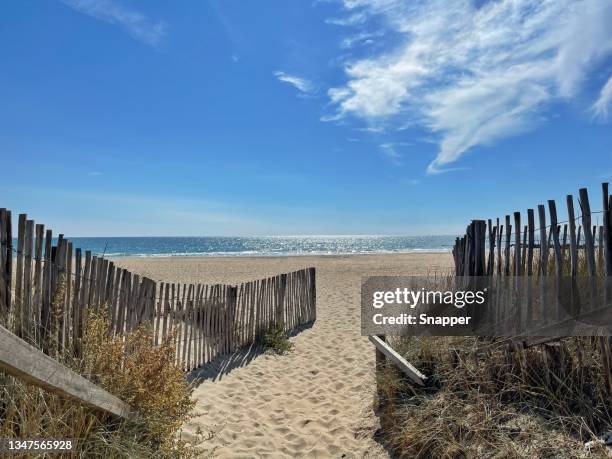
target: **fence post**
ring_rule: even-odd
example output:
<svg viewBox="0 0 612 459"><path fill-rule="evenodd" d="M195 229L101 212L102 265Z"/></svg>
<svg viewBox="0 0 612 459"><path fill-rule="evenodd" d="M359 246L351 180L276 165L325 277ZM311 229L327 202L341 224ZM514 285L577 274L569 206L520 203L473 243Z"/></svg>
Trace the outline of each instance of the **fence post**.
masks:
<svg viewBox="0 0 612 459"><path fill-rule="evenodd" d="M497 274L501 276L502 270L502 255L501 250L502 234L504 229L504 225L500 225L500 221L498 217L496 220L496 226L498 230L497 235Z"/></svg>
<svg viewBox="0 0 612 459"><path fill-rule="evenodd" d="M504 272L506 276L510 275L510 249L511 237L512 227L510 221L510 216L506 214L505 218L506 224L506 229L505 248L504 253L505 259L504 268Z"/></svg>
<svg viewBox="0 0 612 459"><path fill-rule="evenodd" d="M11 225L10 212L3 208L0 211L0 325L7 326L9 313L11 308L11 286L12 280L11 263L12 257L11 242L9 238Z"/></svg>
<svg viewBox="0 0 612 459"><path fill-rule="evenodd" d="M230 351L232 352L236 350L235 330L235 326L236 324L235 319L236 315L237 297L238 290L237 286L231 286L229 289L229 294L228 298L229 302L230 320Z"/></svg>
<svg viewBox="0 0 612 459"><path fill-rule="evenodd" d="M16 274L15 291L14 314L14 331L17 336L22 337L22 327L25 319L23 309L23 284L24 256L25 234L26 214L20 214L18 218L18 232Z"/></svg>
<svg viewBox="0 0 612 459"><path fill-rule="evenodd" d="M486 222L483 220L474 220L472 224L473 228L474 258L474 265L472 274L475 276L484 276L486 267L485 262L485 254Z"/></svg>
<svg viewBox="0 0 612 459"><path fill-rule="evenodd" d="M520 212L514 212L515 241L515 267L514 272L515 276L519 276L523 273L521 271L522 266L521 257L521 216Z"/></svg>
<svg viewBox="0 0 612 459"><path fill-rule="evenodd" d="M576 227L574 210L573 201L573 197L570 193L566 198L568 211L569 238L570 250L570 273L572 277L575 277L577 273L578 251L576 233Z"/></svg>
<svg viewBox="0 0 612 459"><path fill-rule="evenodd" d="M310 320L315 322L317 313L316 308L316 271L314 267L309 268L310 280L310 285L311 313Z"/></svg>
<svg viewBox="0 0 612 459"><path fill-rule="evenodd" d="M533 274L533 253L535 234L535 228L534 209L528 209L528 240L527 263L527 275L530 276Z"/></svg>
<svg viewBox="0 0 612 459"><path fill-rule="evenodd" d="M546 218L545 209L544 205L538 205L539 220L540 228L540 268L542 275L546 276L548 271L548 244L546 226Z"/></svg>
<svg viewBox="0 0 612 459"><path fill-rule="evenodd" d="M287 274L283 273L280 277L280 282L278 286L277 298L278 298L276 305L275 316L274 320L277 326L284 322L285 295L287 283ZM287 325L285 323L284 327Z"/></svg>
<svg viewBox="0 0 612 459"><path fill-rule="evenodd" d="M486 274L490 276L493 271L495 239L495 233L496 229L492 225L492 220L489 218L487 222L488 226L489 252L487 259L487 265Z"/></svg>
<svg viewBox="0 0 612 459"><path fill-rule="evenodd" d="M556 204L554 200L549 200L548 203L551 220L551 229L553 237L553 243L555 255L555 264L556 274L557 278L560 278L562 274L562 262L560 245L559 240L559 234L557 222L557 217Z"/></svg>
<svg viewBox="0 0 612 459"><path fill-rule="evenodd" d="M589 276L595 276L596 272L593 236L591 226L591 214L587 188L581 188L579 191L580 200L579 200L582 213L582 223L585 241L585 249Z"/></svg>

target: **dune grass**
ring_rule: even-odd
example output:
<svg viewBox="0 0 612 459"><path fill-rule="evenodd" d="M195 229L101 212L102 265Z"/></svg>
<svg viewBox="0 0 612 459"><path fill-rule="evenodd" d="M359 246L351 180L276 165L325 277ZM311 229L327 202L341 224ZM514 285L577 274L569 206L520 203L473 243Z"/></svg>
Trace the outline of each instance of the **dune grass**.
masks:
<svg viewBox="0 0 612 459"><path fill-rule="evenodd" d="M510 345L486 351L484 355L474 351L480 347L479 339L470 337L438 338L396 338L390 343L430 378L426 388L417 388L405 380L393 365L386 365L378 371L378 408L382 426L382 440L398 457L415 458L512 458L535 457L542 458L607 457L603 446L596 446L587 454L583 445L612 426L612 398L607 390L601 360L600 341L587 338L567 338L558 345L523 349Z"/></svg>
<svg viewBox="0 0 612 459"><path fill-rule="evenodd" d="M584 444L612 430L612 390L607 379L606 357L611 354L612 340L598 337L568 337L551 344L525 348L508 340L496 340L480 337L386 337L391 345L428 377L427 387L418 388L408 382L392 364L386 364L377 370L378 391L377 406L381 421L381 441L399 458L551 458L612 457L610 449L598 443L586 450ZM576 276L588 277L588 266L584 250L578 250ZM570 276L570 249L564 248L561 252L562 276ZM541 276L541 252L536 248L533 255L533 274ZM556 272L554 255L551 250L545 275L554 276ZM604 276L601 254L596 249L597 275ZM509 252L510 273L514 273L514 247ZM499 260L495 252L495 271ZM487 346L495 341L496 346ZM502 257L502 268L506 260Z"/></svg>
<svg viewBox="0 0 612 459"><path fill-rule="evenodd" d="M171 458L195 457L196 451L179 439L181 425L189 418L193 405L190 397L192 389L187 383L183 373L174 363L174 348L171 337L155 348L152 344L152 331L146 323L125 337L113 337L109 332L109 319L105 313L91 313L87 320L79 358L65 356L59 360L75 371L129 404L139 414L136 421L125 421L80 405L76 402L64 399L5 375L0 395L0 437L18 439L75 439L77 445L71 457L89 457L112 458L116 457Z"/></svg>

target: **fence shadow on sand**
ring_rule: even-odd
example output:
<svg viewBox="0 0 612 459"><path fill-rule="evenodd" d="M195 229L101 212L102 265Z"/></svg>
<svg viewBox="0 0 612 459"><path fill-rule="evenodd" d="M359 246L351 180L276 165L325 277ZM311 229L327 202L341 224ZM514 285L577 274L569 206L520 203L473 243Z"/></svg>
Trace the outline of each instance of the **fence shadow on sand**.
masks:
<svg viewBox="0 0 612 459"><path fill-rule="evenodd" d="M208 363L190 372L187 376L187 381L196 387L208 380L219 381L226 375L235 369L247 366L256 358L265 353L265 349L260 343L256 342L241 348L230 354L220 355ZM304 324L298 325L287 333L290 338L296 336L301 332L310 328L314 325L314 320ZM291 358L290 354L286 357Z"/></svg>

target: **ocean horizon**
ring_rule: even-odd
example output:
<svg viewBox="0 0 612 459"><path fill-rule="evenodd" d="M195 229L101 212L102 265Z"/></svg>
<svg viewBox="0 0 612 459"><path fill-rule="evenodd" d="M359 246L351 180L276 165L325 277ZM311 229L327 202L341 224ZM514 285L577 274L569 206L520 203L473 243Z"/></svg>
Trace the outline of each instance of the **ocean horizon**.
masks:
<svg viewBox="0 0 612 459"><path fill-rule="evenodd" d="M220 236L184 237L67 237L74 247L91 251L94 255L110 257L161 257L184 256L290 256L370 254L425 252L450 252L456 236L446 235L416 236L352 235L331 236L321 235L319 236L262 236L224 237ZM13 246L17 247L16 239Z"/></svg>

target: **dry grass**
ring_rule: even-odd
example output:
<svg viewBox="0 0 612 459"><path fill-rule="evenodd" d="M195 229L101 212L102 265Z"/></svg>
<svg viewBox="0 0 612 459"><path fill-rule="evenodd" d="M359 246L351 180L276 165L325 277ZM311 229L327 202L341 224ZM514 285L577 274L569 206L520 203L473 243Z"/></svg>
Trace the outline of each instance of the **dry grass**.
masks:
<svg viewBox="0 0 612 459"><path fill-rule="evenodd" d="M479 338L449 338L399 338L391 344L429 377L428 388L414 389L391 365L379 371L379 408L383 430L383 440L398 457L417 458L524 458L528 457L549 458L607 457L603 447L585 453L583 443L612 427L612 398L606 388L597 341L583 338L568 338L559 346L528 349L501 347L479 355L474 350L480 347Z"/></svg>
<svg viewBox="0 0 612 459"><path fill-rule="evenodd" d="M185 445L179 438L180 427L188 418L194 403L190 400L191 388L187 383L181 370L173 364L174 349L170 338L157 348L152 345L152 332L147 325L142 326L124 338L119 337L113 338L109 333L109 322L105 314L91 314L88 319L82 345L82 356L77 359L64 357L63 361L73 369L128 403L140 415L136 422L121 421L109 415L81 406L74 402L62 399L43 390L27 385L16 379L5 376L0 399L0 438L12 438L77 439L76 457L158 457L167 458L195 456L195 450Z"/></svg>

